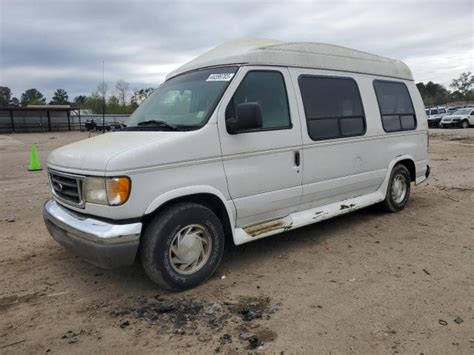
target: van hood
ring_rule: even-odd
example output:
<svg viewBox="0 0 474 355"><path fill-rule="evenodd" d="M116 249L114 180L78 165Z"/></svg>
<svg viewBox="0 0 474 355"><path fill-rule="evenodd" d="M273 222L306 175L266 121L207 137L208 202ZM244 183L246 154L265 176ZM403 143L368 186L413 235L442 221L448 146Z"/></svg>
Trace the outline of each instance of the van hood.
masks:
<svg viewBox="0 0 474 355"><path fill-rule="evenodd" d="M54 150L48 157L48 166L52 168L67 171L81 171L85 173L96 173L100 175L104 174L107 168L108 163L115 157L125 152L129 152L141 147L144 147L151 144L162 144L170 140L174 140L179 136L187 132L138 131L140 132L126 131L128 132L115 132L103 134L90 138L76 142ZM133 161L131 161L129 166L124 168L133 168Z"/></svg>

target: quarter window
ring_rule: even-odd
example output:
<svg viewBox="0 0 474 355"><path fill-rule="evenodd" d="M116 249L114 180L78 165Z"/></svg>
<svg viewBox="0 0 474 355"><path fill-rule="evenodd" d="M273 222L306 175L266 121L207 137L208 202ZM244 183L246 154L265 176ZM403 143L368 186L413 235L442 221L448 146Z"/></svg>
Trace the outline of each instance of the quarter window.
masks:
<svg viewBox="0 0 474 355"><path fill-rule="evenodd" d="M226 120L235 117L236 108L239 104L249 102L255 102L259 103L262 111L262 116L263 124L261 130L283 129L291 127L288 102L285 84L283 76L280 72L274 71L250 71L242 81L226 109Z"/></svg>
<svg viewBox="0 0 474 355"><path fill-rule="evenodd" d="M304 75L299 78L299 84L303 102L309 135L312 140L322 140L364 135L366 128L365 117L360 95L356 82L350 78L325 77Z"/></svg>
<svg viewBox="0 0 474 355"><path fill-rule="evenodd" d="M396 82L375 80L373 84L378 102L381 115L382 123L383 127L386 132L392 132L410 130L414 130L416 127L416 118L412 102L407 88L404 83ZM431 110L431 115L438 114L438 110Z"/></svg>

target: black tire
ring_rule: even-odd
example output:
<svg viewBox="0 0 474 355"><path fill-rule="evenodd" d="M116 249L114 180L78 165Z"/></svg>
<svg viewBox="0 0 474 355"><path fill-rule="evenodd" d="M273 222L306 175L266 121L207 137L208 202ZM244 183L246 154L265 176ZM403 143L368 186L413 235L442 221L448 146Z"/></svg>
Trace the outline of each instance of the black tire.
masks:
<svg viewBox="0 0 474 355"><path fill-rule="evenodd" d="M216 270L223 256L225 240L224 230L221 222L211 209L199 204L188 202L183 202L171 206L153 217L142 236L141 241L140 255L143 268L149 278L163 288L175 291L189 289L197 286L207 280ZM203 226L211 239L210 255L205 264L198 270L191 274L181 274L171 265L170 254L171 244L175 235L184 227L195 224Z"/></svg>
<svg viewBox="0 0 474 355"><path fill-rule="evenodd" d="M469 122L468 120L464 120L460 123L460 127L466 129L464 128L469 128L470 124L469 126Z"/></svg>
<svg viewBox="0 0 474 355"><path fill-rule="evenodd" d="M406 205L410 195L410 186L411 178L409 170L407 169L405 165L399 164L393 168L388 185L385 200L381 203L384 209L389 212L398 212L402 210ZM394 179L401 178L405 181L406 185L406 191L404 197L400 201L396 201L393 196L392 192L394 187Z"/></svg>

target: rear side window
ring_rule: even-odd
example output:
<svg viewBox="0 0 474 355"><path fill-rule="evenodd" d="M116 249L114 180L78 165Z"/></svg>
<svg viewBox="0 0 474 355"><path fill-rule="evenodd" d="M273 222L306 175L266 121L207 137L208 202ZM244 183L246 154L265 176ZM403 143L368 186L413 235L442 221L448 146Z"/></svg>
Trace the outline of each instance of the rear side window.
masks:
<svg viewBox="0 0 474 355"><path fill-rule="evenodd" d="M416 127L416 118L412 102L407 88L404 83L387 81L375 80L373 83L380 110L383 128L387 132L393 132L409 130L414 130ZM431 116L435 113L431 110Z"/></svg>
<svg viewBox="0 0 474 355"><path fill-rule="evenodd" d="M360 95L356 82L350 78L328 77L303 75L299 79L299 83L307 124L309 136L313 140L322 140L349 137L363 135L366 129L365 117Z"/></svg>

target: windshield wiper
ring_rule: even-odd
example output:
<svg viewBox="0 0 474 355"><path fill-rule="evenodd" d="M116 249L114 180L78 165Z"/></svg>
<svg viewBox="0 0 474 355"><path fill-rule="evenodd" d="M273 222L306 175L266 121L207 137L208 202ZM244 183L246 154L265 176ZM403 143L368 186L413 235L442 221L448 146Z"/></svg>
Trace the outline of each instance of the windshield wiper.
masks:
<svg viewBox="0 0 474 355"><path fill-rule="evenodd" d="M168 123L164 121L158 120L146 120L148 121L143 121L138 123L137 126L157 126L166 128L172 130L177 130L179 129L175 126Z"/></svg>

